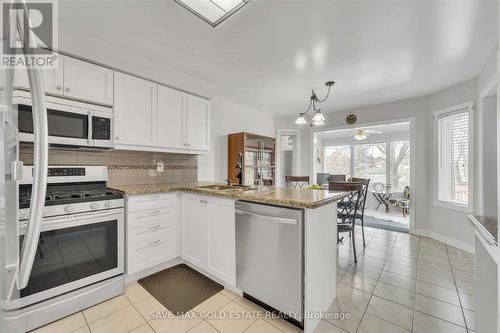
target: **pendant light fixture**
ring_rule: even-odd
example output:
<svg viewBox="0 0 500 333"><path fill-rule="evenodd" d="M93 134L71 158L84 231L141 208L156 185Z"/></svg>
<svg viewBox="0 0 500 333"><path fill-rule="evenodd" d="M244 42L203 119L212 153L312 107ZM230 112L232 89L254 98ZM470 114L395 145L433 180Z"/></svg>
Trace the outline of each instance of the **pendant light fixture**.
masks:
<svg viewBox="0 0 500 333"><path fill-rule="evenodd" d="M323 99L319 99L316 94L314 90L312 90L312 94L310 98L309 106L305 112L300 113L295 121L295 124L302 125L309 124L309 126L320 126L325 124L325 116L321 113L321 109L317 108L316 105L325 102L329 96L331 88L335 83L334 81L329 81L324 84L328 87L327 95Z"/></svg>

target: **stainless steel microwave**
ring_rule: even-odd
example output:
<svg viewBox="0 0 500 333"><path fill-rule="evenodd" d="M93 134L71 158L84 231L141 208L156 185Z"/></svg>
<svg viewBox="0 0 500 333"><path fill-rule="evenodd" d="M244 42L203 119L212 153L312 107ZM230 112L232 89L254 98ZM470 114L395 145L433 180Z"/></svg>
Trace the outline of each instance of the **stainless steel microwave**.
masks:
<svg viewBox="0 0 500 333"><path fill-rule="evenodd" d="M95 149L112 149L114 146L113 135L113 109L108 107L99 106L70 100L47 96L46 101L49 138L49 144L53 147L80 148ZM34 143L34 134L32 110L32 104L30 98L20 97L14 97L14 104L17 105L19 137L19 142L24 143Z"/></svg>

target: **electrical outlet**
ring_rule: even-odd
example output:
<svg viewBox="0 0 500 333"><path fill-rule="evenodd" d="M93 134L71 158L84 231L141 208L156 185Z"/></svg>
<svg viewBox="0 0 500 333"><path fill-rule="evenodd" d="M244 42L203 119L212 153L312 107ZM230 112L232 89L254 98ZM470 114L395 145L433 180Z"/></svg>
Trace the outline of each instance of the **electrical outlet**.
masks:
<svg viewBox="0 0 500 333"><path fill-rule="evenodd" d="M160 161L157 164L157 172L159 173L163 173L164 171L164 163Z"/></svg>

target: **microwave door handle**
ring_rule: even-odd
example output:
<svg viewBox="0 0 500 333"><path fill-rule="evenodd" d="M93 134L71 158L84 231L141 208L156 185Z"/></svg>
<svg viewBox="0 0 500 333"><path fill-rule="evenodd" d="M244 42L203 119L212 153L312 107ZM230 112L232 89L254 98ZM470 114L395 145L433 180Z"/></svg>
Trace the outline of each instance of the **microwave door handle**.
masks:
<svg viewBox="0 0 500 333"><path fill-rule="evenodd" d="M32 191L28 224L21 251L18 275L18 288L22 289L26 287L28 283L37 249L41 228L46 193L48 166L48 131L47 112L45 103L44 86L41 70L36 68L27 67L28 77L33 105L34 143L34 170ZM25 1L22 0L23 8L22 13L18 12L17 19L17 28L25 54L28 54L28 47L22 37L21 14L24 20L29 20L28 9ZM30 29L30 39L36 40L32 31Z"/></svg>
<svg viewBox="0 0 500 333"><path fill-rule="evenodd" d="M89 146L92 146L93 144L92 135L93 135L92 131L93 123L93 112L89 111L88 114L88 136L87 141Z"/></svg>

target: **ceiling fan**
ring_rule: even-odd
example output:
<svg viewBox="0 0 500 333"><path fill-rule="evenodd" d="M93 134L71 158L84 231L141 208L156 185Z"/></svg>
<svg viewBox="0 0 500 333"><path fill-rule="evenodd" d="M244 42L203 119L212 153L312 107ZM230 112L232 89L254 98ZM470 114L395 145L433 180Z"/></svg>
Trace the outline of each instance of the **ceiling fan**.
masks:
<svg viewBox="0 0 500 333"><path fill-rule="evenodd" d="M366 138L372 134L382 134L383 132L378 130L372 129L364 129L358 128L360 129L355 129L354 139L358 140L359 141L366 140Z"/></svg>

